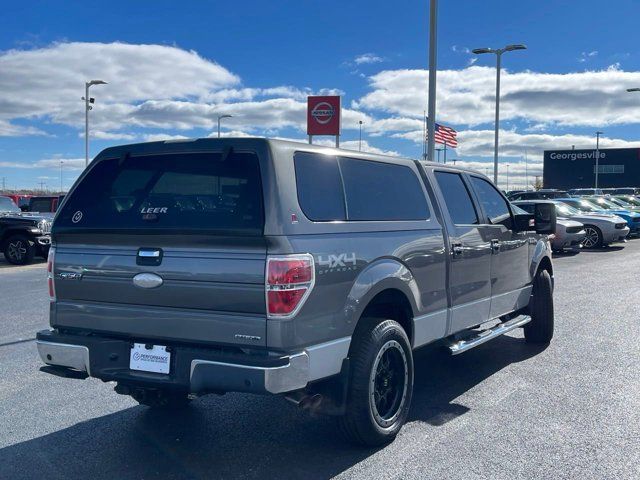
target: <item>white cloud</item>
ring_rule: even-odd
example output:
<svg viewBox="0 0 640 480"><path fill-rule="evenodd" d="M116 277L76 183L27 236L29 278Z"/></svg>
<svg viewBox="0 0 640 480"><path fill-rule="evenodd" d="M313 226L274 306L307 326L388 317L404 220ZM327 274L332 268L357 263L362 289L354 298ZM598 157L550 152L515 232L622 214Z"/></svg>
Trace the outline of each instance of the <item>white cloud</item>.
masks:
<svg viewBox="0 0 640 480"><path fill-rule="evenodd" d="M147 134L143 135L143 141L148 142L162 141L173 140L179 140L189 138L182 135L173 135L162 133L154 133L152 134Z"/></svg>
<svg viewBox="0 0 640 480"><path fill-rule="evenodd" d="M96 130L90 130L89 138L92 138L104 140L133 140L137 137L135 135L118 132L108 132ZM84 139L84 131L83 131L78 134Z"/></svg>
<svg viewBox="0 0 640 480"><path fill-rule="evenodd" d="M43 159L39 160L31 165L31 168L35 168L54 169L59 170L62 162L62 167L64 171L72 170L77 171L84 170L85 166L85 158L60 158L56 157L56 158Z"/></svg>
<svg viewBox="0 0 640 480"><path fill-rule="evenodd" d="M212 90L234 86L239 83L239 78L220 65L201 57L197 53L169 46L155 45L135 45L120 43L57 43L47 47L33 50L11 50L0 53L0 119L49 117L55 122L78 126L83 123L83 102L79 99L84 93L84 81L99 77L110 84L92 87L91 95L96 97L95 111L99 111L104 105L142 101L150 98L157 99L196 98L205 96Z"/></svg>
<svg viewBox="0 0 640 480"><path fill-rule="evenodd" d="M358 65L380 63L384 61L384 58L380 56L373 53L366 53L357 56L353 59L354 63Z"/></svg>
<svg viewBox="0 0 640 480"><path fill-rule="evenodd" d="M0 119L0 137L7 136L17 137L22 136L45 135L47 133L36 127L28 126L16 125L8 121Z"/></svg>
<svg viewBox="0 0 640 480"><path fill-rule="evenodd" d="M638 99L624 90L640 84L640 72L627 72L613 66L605 70L562 74L552 74L527 71L514 73L507 70L502 71L501 116L502 120L519 120L568 126L599 126L640 122L640 111ZM493 122L495 103L495 68L474 65L461 70L446 70L438 72L438 120L453 125L479 125ZM420 117L426 105L428 84L428 71L411 69L383 71L369 78L372 91L351 104L354 108L378 111L412 117Z"/></svg>
<svg viewBox="0 0 640 480"><path fill-rule="evenodd" d="M581 52L581 54L579 58L578 57L578 61L582 63L586 62L591 58L597 56L599 52L595 50L594 51L586 52Z"/></svg>

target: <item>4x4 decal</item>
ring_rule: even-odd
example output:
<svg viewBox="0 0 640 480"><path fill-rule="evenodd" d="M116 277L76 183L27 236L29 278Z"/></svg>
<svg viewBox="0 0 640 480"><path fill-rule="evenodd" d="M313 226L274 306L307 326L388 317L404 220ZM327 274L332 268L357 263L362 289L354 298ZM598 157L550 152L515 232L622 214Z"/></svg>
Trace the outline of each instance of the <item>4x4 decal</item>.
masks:
<svg viewBox="0 0 640 480"><path fill-rule="evenodd" d="M318 273L320 275L326 273L352 270L356 270L356 255L354 251L350 253L345 253L322 255L317 255Z"/></svg>

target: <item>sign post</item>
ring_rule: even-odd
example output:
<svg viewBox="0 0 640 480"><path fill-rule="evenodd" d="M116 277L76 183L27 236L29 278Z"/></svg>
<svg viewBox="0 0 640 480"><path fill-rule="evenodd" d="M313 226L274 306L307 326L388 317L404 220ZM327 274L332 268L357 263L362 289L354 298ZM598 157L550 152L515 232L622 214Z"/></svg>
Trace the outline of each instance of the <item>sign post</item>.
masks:
<svg viewBox="0 0 640 480"><path fill-rule="evenodd" d="M311 144L315 135L331 135L336 137L336 148L338 148L339 144L341 117L341 96L309 96L307 99L307 133L309 137L309 143Z"/></svg>

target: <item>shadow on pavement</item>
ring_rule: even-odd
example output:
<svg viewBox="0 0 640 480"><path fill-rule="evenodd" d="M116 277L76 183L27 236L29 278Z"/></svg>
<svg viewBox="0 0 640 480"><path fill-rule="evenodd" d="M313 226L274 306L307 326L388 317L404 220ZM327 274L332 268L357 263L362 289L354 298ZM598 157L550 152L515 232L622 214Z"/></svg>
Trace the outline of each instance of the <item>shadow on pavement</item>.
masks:
<svg viewBox="0 0 640 480"><path fill-rule="evenodd" d="M609 245L604 247L598 248L588 249L584 249L581 251L588 254L595 253L610 253L619 251L625 249L624 245L619 245L613 246Z"/></svg>
<svg viewBox="0 0 640 480"><path fill-rule="evenodd" d="M29 265L13 265L7 261L2 253L0 253L0 269L22 269L26 267L31 267L35 265L42 265L46 264L46 260L40 257L36 257L33 261L33 263Z"/></svg>
<svg viewBox="0 0 640 480"><path fill-rule="evenodd" d="M22 479L41 478L89 478L93 479L158 478L331 478L374 454L377 450L359 448L346 444L339 436L332 418L312 417L277 397L228 394L221 397L209 396L194 402L191 407L183 411L162 414L143 407L134 407L79 423L63 430L0 449L0 478ZM523 361L541 352L544 348L528 346L523 339L504 336L463 355L452 357L433 346L416 352L416 379L415 392L409 421L421 421L437 427L465 413L469 408L452 403L457 397L510 364ZM432 428L431 435L438 435L438 428Z"/></svg>

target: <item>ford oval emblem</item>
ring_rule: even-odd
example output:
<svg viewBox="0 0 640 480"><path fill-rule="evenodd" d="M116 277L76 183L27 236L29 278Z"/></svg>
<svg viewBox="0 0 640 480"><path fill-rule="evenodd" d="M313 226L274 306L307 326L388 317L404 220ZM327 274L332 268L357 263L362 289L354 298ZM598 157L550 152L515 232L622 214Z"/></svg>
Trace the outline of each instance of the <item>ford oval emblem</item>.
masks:
<svg viewBox="0 0 640 480"><path fill-rule="evenodd" d="M153 288L157 288L163 284L163 279L159 276L155 274L151 273L140 273L133 277L133 282L137 287L149 289Z"/></svg>

